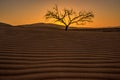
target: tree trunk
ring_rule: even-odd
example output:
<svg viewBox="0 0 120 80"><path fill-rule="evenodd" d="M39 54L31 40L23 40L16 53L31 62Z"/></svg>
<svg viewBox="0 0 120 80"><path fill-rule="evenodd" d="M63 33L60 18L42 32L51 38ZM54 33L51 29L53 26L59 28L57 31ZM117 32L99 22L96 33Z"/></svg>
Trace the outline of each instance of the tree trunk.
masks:
<svg viewBox="0 0 120 80"><path fill-rule="evenodd" d="M65 31L67 31L69 26L66 26Z"/></svg>

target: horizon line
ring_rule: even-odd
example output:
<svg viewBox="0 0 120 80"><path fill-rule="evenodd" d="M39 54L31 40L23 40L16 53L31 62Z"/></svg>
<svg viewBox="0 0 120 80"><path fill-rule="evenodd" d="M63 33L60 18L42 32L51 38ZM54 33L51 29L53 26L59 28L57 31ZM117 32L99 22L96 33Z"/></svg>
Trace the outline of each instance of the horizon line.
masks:
<svg viewBox="0 0 120 80"><path fill-rule="evenodd" d="M2 22L0 22L0 25L2 23L3 24L7 24L13 26L19 26L28 25L41 24L50 24L53 25L51 24L56 25L63 27L65 26L55 23L51 23L41 22L32 23L20 24L16 24L16 25L8 23ZM69 27L80 28L114 28L119 27L120 29L120 25L116 25L118 26L98 26L94 27L90 26L83 27L81 26L82 27L71 26Z"/></svg>

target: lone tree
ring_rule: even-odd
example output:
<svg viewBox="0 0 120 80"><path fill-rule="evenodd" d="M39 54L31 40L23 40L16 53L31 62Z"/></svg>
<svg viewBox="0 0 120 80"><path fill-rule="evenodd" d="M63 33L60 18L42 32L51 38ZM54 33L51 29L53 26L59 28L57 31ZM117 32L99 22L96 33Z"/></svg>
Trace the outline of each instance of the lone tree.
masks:
<svg viewBox="0 0 120 80"><path fill-rule="evenodd" d="M93 17L94 19L94 14L91 12L83 12L81 11L77 13L72 9L65 9L61 11L59 10L57 5L55 5L55 8L54 6L52 11L47 11L47 13L45 15L46 19L53 19L56 21L54 22L59 22L63 24L66 28L65 27L66 32L71 24L75 24L76 23L78 25L82 25L86 23L87 22L93 22L92 19Z"/></svg>

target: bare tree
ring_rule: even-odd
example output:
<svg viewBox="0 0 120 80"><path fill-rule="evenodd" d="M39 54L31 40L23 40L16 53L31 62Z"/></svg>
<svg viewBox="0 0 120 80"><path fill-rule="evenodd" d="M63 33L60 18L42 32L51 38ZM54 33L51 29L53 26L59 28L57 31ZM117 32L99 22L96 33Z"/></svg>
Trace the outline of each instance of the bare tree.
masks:
<svg viewBox="0 0 120 80"><path fill-rule="evenodd" d="M70 9L65 9L62 11L59 10L57 5L56 4L54 8L53 6L53 11L47 11L46 16L45 14L46 19L53 19L56 21L54 22L59 22L63 24L66 28L64 29L67 31L69 26L72 24L76 24L75 23L78 25L85 24L87 22L93 22L92 19L93 17L94 19L94 14L91 12L83 12L81 11L77 13L72 9L68 10Z"/></svg>

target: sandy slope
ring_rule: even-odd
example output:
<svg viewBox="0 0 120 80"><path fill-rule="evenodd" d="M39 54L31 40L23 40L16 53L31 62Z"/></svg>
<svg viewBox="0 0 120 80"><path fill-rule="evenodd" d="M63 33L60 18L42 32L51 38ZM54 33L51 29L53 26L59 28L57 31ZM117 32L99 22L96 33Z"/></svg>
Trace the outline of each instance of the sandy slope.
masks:
<svg viewBox="0 0 120 80"><path fill-rule="evenodd" d="M0 80L120 80L120 33L118 32L86 32L70 31L66 32L62 30L58 30L52 29L51 30L42 28L36 28L32 29L28 28L3 28L1 29L0 30Z"/></svg>

